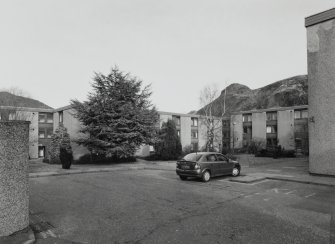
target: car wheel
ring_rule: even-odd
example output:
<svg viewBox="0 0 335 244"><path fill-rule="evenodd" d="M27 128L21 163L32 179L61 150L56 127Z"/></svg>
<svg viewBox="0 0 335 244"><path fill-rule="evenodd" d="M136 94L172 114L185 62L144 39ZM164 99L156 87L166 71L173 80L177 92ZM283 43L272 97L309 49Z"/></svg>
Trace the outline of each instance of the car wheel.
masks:
<svg viewBox="0 0 335 244"><path fill-rule="evenodd" d="M185 176L180 176L182 175L179 176L181 180L187 180L187 177Z"/></svg>
<svg viewBox="0 0 335 244"><path fill-rule="evenodd" d="M202 178L202 179L204 182L208 182L210 180L211 176L210 172L207 170L203 173Z"/></svg>
<svg viewBox="0 0 335 244"><path fill-rule="evenodd" d="M237 176L240 174L240 169L236 167L234 167L232 172L232 176L236 177Z"/></svg>

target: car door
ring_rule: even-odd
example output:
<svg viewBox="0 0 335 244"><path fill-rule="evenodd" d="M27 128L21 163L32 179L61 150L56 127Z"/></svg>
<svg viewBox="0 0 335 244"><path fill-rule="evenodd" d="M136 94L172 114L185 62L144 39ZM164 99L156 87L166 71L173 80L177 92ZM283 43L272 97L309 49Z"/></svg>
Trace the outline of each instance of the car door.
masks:
<svg viewBox="0 0 335 244"><path fill-rule="evenodd" d="M210 169L211 169L211 173L213 176L218 175L219 170L219 166L217 162L216 155L214 154L208 154L207 156L206 154L206 158L207 164L208 164Z"/></svg>
<svg viewBox="0 0 335 244"><path fill-rule="evenodd" d="M217 154L216 156L217 158L217 162L219 170L218 170L220 175L232 174L230 173L232 173L233 165L234 164L230 163L228 158L221 154Z"/></svg>

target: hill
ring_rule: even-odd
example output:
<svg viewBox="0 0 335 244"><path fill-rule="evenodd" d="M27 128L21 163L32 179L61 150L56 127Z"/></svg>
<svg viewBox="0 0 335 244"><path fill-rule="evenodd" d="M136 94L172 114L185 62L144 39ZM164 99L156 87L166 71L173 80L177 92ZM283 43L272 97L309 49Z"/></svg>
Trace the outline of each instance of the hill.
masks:
<svg viewBox="0 0 335 244"><path fill-rule="evenodd" d="M0 106L9 106L22 107L39 108L48 109L52 109L52 108L45 104L37 100L21 96L14 95L8 92L1 91L0 94Z"/></svg>
<svg viewBox="0 0 335 244"><path fill-rule="evenodd" d="M226 98L226 114L228 115L233 112L250 110L255 109L262 109L278 107L285 107L301 105L308 105L308 80L307 75L301 75L278 81L266 86L253 90L244 85L236 83L232 84L227 87ZM224 99L225 90L223 90L220 95L213 103L213 113L217 116L221 115L222 110L221 110ZM203 114L203 108L196 112L199 114Z"/></svg>

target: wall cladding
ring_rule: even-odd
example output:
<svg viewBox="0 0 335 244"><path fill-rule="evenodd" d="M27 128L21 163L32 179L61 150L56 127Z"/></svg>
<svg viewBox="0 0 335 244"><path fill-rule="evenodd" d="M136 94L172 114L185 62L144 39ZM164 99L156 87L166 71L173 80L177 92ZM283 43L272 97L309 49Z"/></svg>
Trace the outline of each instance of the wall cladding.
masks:
<svg viewBox="0 0 335 244"><path fill-rule="evenodd" d="M335 175L335 115L335 110L334 106L335 102L335 51L335 19L311 26L307 28L308 71L309 83L308 91L309 97L309 122L308 126L309 132L309 169L311 173Z"/></svg>
<svg viewBox="0 0 335 244"><path fill-rule="evenodd" d="M29 193L28 170L29 142L29 122L23 121L11 121L7 122L0 122L0 236L6 236L23 229L27 227L29 223Z"/></svg>

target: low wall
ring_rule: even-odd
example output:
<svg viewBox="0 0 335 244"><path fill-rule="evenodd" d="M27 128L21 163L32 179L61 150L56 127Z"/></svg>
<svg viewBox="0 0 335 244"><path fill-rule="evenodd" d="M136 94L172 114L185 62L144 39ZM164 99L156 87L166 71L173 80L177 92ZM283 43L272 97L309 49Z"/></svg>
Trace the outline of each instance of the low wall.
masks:
<svg viewBox="0 0 335 244"><path fill-rule="evenodd" d="M29 193L28 170L29 144L29 122L21 121L9 121L7 122L0 122L0 236L6 236L23 229L29 225Z"/></svg>

